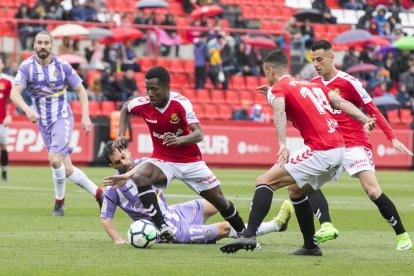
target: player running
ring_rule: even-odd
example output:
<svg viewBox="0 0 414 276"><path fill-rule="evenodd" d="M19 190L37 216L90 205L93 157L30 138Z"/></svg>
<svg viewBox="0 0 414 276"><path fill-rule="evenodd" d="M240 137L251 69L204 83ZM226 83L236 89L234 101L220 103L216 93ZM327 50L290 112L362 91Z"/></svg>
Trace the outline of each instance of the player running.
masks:
<svg viewBox="0 0 414 276"><path fill-rule="evenodd" d="M382 192L375 174L375 167L372 155L372 147L368 140L360 123L353 118L345 114L339 110L334 110L334 115L337 120L342 131L345 143L345 159L343 164L337 172L337 179L345 170L349 173L351 177L358 177L363 188L369 197L374 203L383 217L391 226L395 231L397 242L397 250L407 250L413 247L411 240L402 223L402 221L396 208L392 201ZM361 83L355 78L346 73L336 69L334 65L334 53L331 44L325 40L320 40L312 45L311 50L311 56L315 69L320 76L313 79L312 82L325 86L329 88L359 108L363 107L366 112L372 117L376 117L376 122L389 140L392 142L394 148L409 155L413 155L411 151L397 139L395 134L389 124L374 104L370 96L363 87ZM319 243L336 238L339 232L331 223L327 201L320 190L309 195L309 199L314 212L318 217L321 223L321 229L316 232L316 239Z"/></svg>

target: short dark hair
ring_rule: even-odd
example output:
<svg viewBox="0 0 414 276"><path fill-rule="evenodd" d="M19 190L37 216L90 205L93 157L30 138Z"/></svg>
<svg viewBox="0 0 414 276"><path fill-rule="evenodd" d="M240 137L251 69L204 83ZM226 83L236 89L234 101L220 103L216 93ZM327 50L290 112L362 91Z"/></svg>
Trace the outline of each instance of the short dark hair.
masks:
<svg viewBox="0 0 414 276"><path fill-rule="evenodd" d="M112 156L114 154L115 150L120 150L113 146L113 141L108 141L105 146L103 150L103 156L105 160L106 160L109 165L112 165L112 160L111 162L110 156Z"/></svg>
<svg viewBox="0 0 414 276"><path fill-rule="evenodd" d="M326 50L330 50L332 49L332 45L326 40L320 40L312 44L311 49L313 51L315 51L321 49Z"/></svg>
<svg viewBox="0 0 414 276"><path fill-rule="evenodd" d="M169 73L164 67L160 66L156 66L151 68L147 71L147 72L145 76L146 79L150 79L157 78L159 82L162 86L168 86L170 83L170 75Z"/></svg>
<svg viewBox="0 0 414 276"><path fill-rule="evenodd" d="M276 65L276 66L280 66L287 67L288 65L288 58L285 53L281 50L275 50L270 52L269 52L264 59L263 63L272 63Z"/></svg>
<svg viewBox="0 0 414 276"><path fill-rule="evenodd" d="M33 43L35 42L38 35L43 34L47 35L49 36L52 43L53 43L53 38L51 34L49 33L51 32L45 31L41 31L37 33L35 34L37 35L35 35Z"/></svg>

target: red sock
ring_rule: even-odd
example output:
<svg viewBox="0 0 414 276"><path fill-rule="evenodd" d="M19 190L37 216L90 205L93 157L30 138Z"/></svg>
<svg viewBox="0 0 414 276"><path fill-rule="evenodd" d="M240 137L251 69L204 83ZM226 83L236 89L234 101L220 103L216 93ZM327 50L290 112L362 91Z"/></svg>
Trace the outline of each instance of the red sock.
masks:
<svg viewBox="0 0 414 276"><path fill-rule="evenodd" d="M55 203L64 203L64 198L62 199L55 199Z"/></svg>
<svg viewBox="0 0 414 276"><path fill-rule="evenodd" d="M103 189L102 188L98 188L96 191L95 199L96 197L96 199L100 199L103 193Z"/></svg>

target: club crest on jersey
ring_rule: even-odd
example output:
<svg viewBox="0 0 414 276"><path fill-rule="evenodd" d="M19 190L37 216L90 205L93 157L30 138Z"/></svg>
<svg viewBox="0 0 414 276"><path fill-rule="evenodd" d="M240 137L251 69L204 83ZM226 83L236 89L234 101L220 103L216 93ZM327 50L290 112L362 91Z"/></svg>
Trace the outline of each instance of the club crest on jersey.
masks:
<svg viewBox="0 0 414 276"><path fill-rule="evenodd" d="M175 124L179 123L180 120L177 113L173 113L172 115L171 113L170 119L170 123Z"/></svg>
<svg viewBox="0 0 414 276"><path fill-rule="evenodd" d="M59 74L59 71L56 69L53 73L53 74L56 78Z"/></svg>
<svg viewBox="0 0 414 276"><path fill-rule="evenodd" d="M333 91L337 94L340 95L340 91L339 88L335 88Z"/></svg>
<svg viewBox="0 0 414 276"><path fill-rule="evenodd" d="M0 88L1 90L5 89L5 87L4 83L0 83Z"/></svg>

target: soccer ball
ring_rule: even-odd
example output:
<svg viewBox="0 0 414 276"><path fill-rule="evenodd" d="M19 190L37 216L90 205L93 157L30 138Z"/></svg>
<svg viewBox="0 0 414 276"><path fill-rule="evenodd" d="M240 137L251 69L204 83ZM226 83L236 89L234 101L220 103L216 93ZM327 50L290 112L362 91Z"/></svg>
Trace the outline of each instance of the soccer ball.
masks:
<svg viewBox="0 0 414 276"><path fill-rule="evenodd" d="M130 244L138 248L151 248L156 241L157 235L157 230L153 223L147 220L143 219L144 220L138 220L133 222L129 228L128 233L128 240Z"/></svg>

